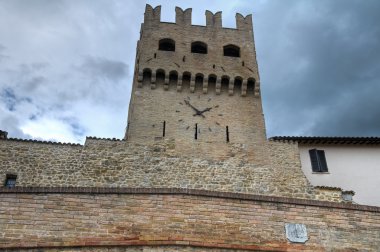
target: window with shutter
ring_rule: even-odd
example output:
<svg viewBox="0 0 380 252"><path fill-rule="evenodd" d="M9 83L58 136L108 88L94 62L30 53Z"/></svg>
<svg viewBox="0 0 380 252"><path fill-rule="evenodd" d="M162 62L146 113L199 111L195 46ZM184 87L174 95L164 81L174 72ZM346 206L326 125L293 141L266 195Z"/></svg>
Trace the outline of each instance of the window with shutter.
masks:
<svg viewBox="0 0 380 252"><path fill-rule="evenodd" d="M309 152L312 167L312 171L315 172L328 172L328 169L325 154L324 150L311 149Z"/></svg>

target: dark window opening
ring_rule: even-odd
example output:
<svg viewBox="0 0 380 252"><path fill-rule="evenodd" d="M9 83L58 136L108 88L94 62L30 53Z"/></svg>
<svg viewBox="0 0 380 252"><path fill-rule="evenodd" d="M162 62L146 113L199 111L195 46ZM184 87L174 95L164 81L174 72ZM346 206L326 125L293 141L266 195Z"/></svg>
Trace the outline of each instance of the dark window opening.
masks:
<svg viewBox="0 0 380 252"><path fill-rule="evenodd" d="M203 76L201 75L197 75L195 79L195 90L198 91L202 91L203 89Z"/></svg>
<svg viewBox="0 0 380 252"><path fill-rule="evenodd" d="M17 176L18 175L8 174L6 176L5 187L10 188L14 188L16 184Z"/></svg>
<svg viewBox="0 0 380 252"><path fill-rule="evenodd" d="M242 66L245 66L245 62L243 60L242 62Z"/></svg>
<svg viewBox="0 0 380 252"><path fill-rule="evenodd" d="M238 93L241 92L242 84L242 80L239 76L239 78L235 78L234 85L234 93Z"/></svg>
<svg viewBox="0 0 380 252"><path fill-rule="evenodd" d="M213 66L213 69L215 69L215 63Z"/></svg>
<svg viewBox="0 0 380 252"><path fill-rule="evenodd" d="M229 86L229 79L225 77L222 77L221 84L221 93L228 92Z"/></svg>
<svg viewBox="0 0 380 252"><path fill-rule="evenodd" d="M171 39L167 39L167 38L165 39L161 39L159 42L159 50L164 51L175 51L175 41Z"/></svg>
<svg viewBox="0 0 380 252"><path fill-rule="evenodd" d="M155 52L154 54L154 58L156 58L157 54Z"/></svg>
<svg viewBox="0 0 380 252"><path fill-rule="evenodd" d="M190 89L191 75L189 72L185 72L184 74L183 72L182 81L182 90L185 91L189 90Z"/></svg>
<svg viewBox="0 0 380 252"><path fill-rule="evenodd" d="M198 42L193 42L191 45L191 51L192 53L207 54L207 44L206 44L202 42L196 41Z"/></svg>
<svg viewBox="0 0 380 252"><path fill-rule="evenodd" d="M164 84L165 78L165 72L162 70L158 70L156 73L156 85L159 86Z"/></svg>
<svg viewBox="0 0 380 252"><path fill-rule="evenodd" d="M238 46L232 45L228 45L224 46L224 56L235 57L240 57L240 48Z"/></svg>
<svg viewBox="0 0 380 252"><path fill-rule="evenodd" d="M144 69L143 74L143 84L149 84L151 81L151 76L152 74L150 69Z"/></svg>
<svg viewBox="0 0 380 252"><path fill-rule="evenodd" d="M178 75L177 72L174 71L170 73L169 78L169 86L173 87L173 88L177 86L178 79Z"/></svg>
<svg viewBox="0 0 380 252"><path fill-rule="evenodd" d="M322 150L312 149L308 151L310 152L309 153L312 167L312 171L315 172L328 172L328 169L325 154L326 153Z"/></svg>
<svg viewBox="0 0 380 252"><path fill-rule="evenodd" d="M165 130L166 132L166 121L164 121L163 124L163 137L165 137L165 132L166 134Z"/></svg>
<svg viewBox="0 0 380 252"><path fill-rule="evenodd" d="M229 140L229 129L227 125L226 128L226 142L229 142L230 138Z"/></svg>
<svg viewBox="0 0 380 252"><path fill-rule="evenodd" d="M255 84L255 80L253 79L248 79L247 84L247 95L254 94Z"/></svg>
<svg viewBox="0 0 380 252"><path fill-rule="evenodd" d="M185 62L186 60L186 56L183 56L183 57L182 61Z"/></svg>
<svg viewBox="0 0 380 252"><path fill-rule="evenodd" d="M197 140L198 136L198 128L196 123L195 125L195 140Z"/></svg>
<svg viewBox="0 0 380 252"><path fill-rule="evenodd" d="M210 75L208 79L208 92L212 92L214 93L216 89L216 76L212 75Z"/></svg>

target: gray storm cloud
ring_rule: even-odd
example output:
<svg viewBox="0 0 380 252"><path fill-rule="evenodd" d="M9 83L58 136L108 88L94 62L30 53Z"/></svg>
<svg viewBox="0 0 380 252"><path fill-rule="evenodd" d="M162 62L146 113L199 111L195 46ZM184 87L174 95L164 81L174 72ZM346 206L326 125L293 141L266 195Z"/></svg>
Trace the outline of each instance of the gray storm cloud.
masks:
<svg viewBox="0 0 380 252"><path fill-rule="evenodd" d="M145 6L145 1L89 0L70 1L66 0L53 1L43 0L0 0L0 129L9 131L12 137L47 139L82 142L87 134L102 137L122 137L126 123L136 46ZM261 80L262 94L268 136L279 135L342 135L357 136L380 135L380 100L377 96L380 90L380 11L380 2L375 0L322 0L254 1L250 0L228 1L175 0L169 1L147 1L153 6L162 5L162 20L174 22L174 6L193 7L193 24L205 24L204 10L223 11L223 26L234 27L234 16L237 11L244 15L253 13L255 39Z"/></svg>

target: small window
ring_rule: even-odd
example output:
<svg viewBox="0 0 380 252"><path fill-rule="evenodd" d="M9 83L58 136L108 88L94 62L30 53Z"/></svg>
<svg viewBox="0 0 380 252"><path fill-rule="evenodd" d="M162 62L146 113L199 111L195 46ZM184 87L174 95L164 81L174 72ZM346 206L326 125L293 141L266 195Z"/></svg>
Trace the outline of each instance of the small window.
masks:
<svg viewBox="0 0 380 252"><path fill-rule="evenodd" d="M312 167L312 171L315 172L328 172L328 169L325 154L324 150L311 149L309 152Z"/></svg>
<svg viewBox="0 0 380 252"><path fill-rule="evenodd" d="M10 188L14 188L16 184L17 175L9 174L6 175L5 187Z"/></svg>
<svg viewBox="0 0 380 252"><path fill-rule="evenodd" d="M235 57L240 57L240 48L238 46L232 45L227 45L223 47L224 51L224 56Z"/></svg>
<svg viewBox="0 0 380 252"><path fill-rule="evenodd" d="M202 42L198 41L197 42L193 42L191 45L191 51L192 53L207 54L207 44L206 44Z"/></svg>
<svg viewBox="0 0 380 252"><path fill-rule="evenodd" d="M161 39L159 42L159 50L164 51L175 51L175 41L171 39L165 38L166 39Z"/></svg>

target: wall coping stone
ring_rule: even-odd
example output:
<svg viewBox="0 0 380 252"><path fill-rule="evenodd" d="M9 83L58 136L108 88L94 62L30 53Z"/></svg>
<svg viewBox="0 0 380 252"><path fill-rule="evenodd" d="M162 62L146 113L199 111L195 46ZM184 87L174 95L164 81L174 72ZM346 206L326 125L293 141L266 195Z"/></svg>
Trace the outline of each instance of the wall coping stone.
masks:
<svg viewBox="0 0 380 252"><path fill-rule="evenodd" d="M25 142L32 143L45 144L60 145L77 146L82 146L82 147L84 146L78 143L71 143L61 142L47 141L31 139L27 139L13 138L7 138L5 139L0 139L1 141L16 142Z"/></svg>
<svg viewBox="0 0 380 252"><path fill-rule="evenodd" d="M239 200L256 201L299 205L332 208L353 210L373 212L380 212L380 207L374 206L362 205L346 203L341 203L333 202L291 198L249 194L241 193L223 192L203 190L180 188L118 188L96 187L18 187L10 188L2 187L0 189L0 193L32 193L30 194L43 193L51 194L58 193L83 194L143 194L160 195L164 194L171 195L182 195L199 196L219 198L235 199Z"/></svg>

